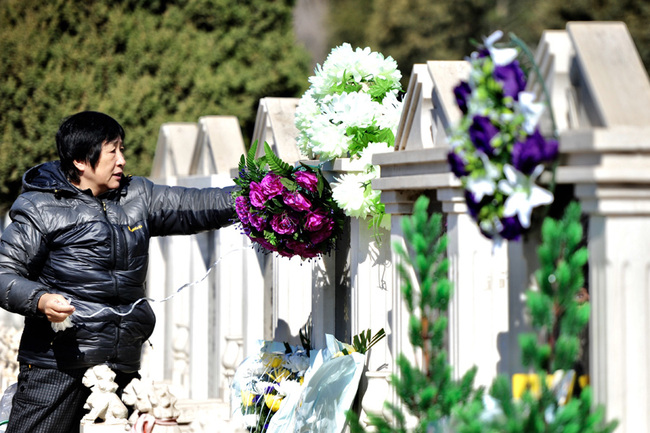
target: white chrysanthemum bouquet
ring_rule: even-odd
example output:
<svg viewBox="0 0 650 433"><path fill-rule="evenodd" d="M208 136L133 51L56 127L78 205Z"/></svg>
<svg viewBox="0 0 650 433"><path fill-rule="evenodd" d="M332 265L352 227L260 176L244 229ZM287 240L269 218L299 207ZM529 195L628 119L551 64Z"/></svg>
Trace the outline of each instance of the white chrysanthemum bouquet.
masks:
<svg viewBox="0 0 650 433"><path fill-rule="evenodd" d="M394 59L373 51L369 48L353 50L350 44L345 43L333 49L323 64L316 67L314 76L309 78L311 85L301 99L296 112L295 124L299 132L297 144L304 155L326 161L341 157L359 158L366 162L363 173L345 174L332 185L334 198L349 217L371 218L371 225L377 226L381 222L385 207L379 200L380 192L372 189L370 185L371 180L378 177L380 171L370 163L373 152L387 152L394 146L395 134L401 114L402 102L397 98L401 88L401 74Z"/></svg>

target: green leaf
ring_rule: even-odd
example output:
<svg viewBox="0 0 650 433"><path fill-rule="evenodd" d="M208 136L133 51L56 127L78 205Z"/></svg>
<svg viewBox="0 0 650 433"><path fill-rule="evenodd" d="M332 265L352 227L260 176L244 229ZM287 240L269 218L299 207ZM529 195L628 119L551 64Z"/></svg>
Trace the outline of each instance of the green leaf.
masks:
<svg viewBox="0 0 650 433"><path fill-rule="evenodd" d="M267 161L269 167L275 174L286 177L290 176L294 169L289 164L285 162L274 153L273 152L269 144L266 141L264 144L265 153Z"/></svg>
<svg viewBox="0 0 650 433"><path fill-rule="evenodd" d="M257 170L257 166L255 163L258 142L256 139L251 145L248 152L247 160L246 160L249 171L253 172Z"/></svg>
<svg viewBox="0 0 650 433"><path fill-rule="evenodd" d="M296 191L297 187L297 183L289 178L284 177L279 181L290 191Z"/></svg>

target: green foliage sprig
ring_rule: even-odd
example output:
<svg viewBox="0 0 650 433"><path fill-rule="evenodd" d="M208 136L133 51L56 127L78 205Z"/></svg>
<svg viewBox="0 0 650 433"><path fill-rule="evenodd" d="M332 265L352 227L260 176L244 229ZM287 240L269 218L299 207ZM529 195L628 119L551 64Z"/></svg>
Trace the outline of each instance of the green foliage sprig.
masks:
<svg viewBox="0 0 650 433"><path fill-rule="evenodd" d="M493 383L489 393L495 400L499 409L486 416L484 403L477 399L465 406L458 406L454 411L454 429L459 433L534 433L569 432L610 433L617 427L617 421L604 422L604 409L600 407L593 408L592 393L589 387L582 389L580 395L562 404L556 382L551 389L546 380L548 374L561 370L567 371L574 368L580 349L579 335L585 328L589 319L589 304L576 300L577 295L584 286L583 268L588 258L587 249L582 245L583 231L580 221L580 205L574 202L568 206L562 219L545 218L542 227L542 243L538 250L540 267L536 274L539 290L528 290L526 303L530 313L532 325L536 332L520 335L523 363L538 375L540 383L539 396L529 390L525 391L520 401L513 401L508 379L500 375Z"/></svg>
<svg viewBox="0 0 650 433"><path fill-rule="evenodd" d="M382 327L374 336L371 334L371 330L369 329L358 334L353 337L352 346L354 351L362 354L366 354L371 348L385 337L385 331ZM350 354L350 351L344 348L342 351L344 355Z"/></svg>
<svg viewBox="0 0 650 433"><path fill-rule="evenodd" d="M428 211L429 199L423 196L416 201L412 217L402 219L402 227L407 248L398 243L393 246L403 262L397 266L403 283L402 291L410 317L409 326L409 337L411 344L422 352L422 366L413 365L405 355L401 354L397 357L398 374L392 374L392 383L405 409L418 420L415 432L427 432L442 419L449 416L455 406L467 401L473 393L472 387L477 368L472 368L459 380L453 380L444 345L444 336L448 321L448 307L452 292L452 285L447 278L448 262L446 255L447 238L443 228L441 214L435 214L429 217ZM369 413L370 424L380 432L406 432L407 420L400 407L389 402L385 403L395 419L396 426L391 426L387 419ZM347 413L352 432L364 432L363 428L353 413Z"/></svg>
<svg viewBox="0 0 650 433"><path fill-rule="evenodd" d="M545 219L542 226L542 236L543 242L538 251L540 267L535 276L540 290L528 290L526 304L530 311L533 326L538 332L534 334L525 334L520 337L524 365L533 367L537 370L545 369L548 374L558 369L567 370L573 368L579 351L579 335L588 324L590 311L589 303L578 303L575 298L584 286L583 269L588 259L587 249L581 244L583 231L580 221L580 206L576 203L570 203L562 220L558 221L550 218Z"/></svg>

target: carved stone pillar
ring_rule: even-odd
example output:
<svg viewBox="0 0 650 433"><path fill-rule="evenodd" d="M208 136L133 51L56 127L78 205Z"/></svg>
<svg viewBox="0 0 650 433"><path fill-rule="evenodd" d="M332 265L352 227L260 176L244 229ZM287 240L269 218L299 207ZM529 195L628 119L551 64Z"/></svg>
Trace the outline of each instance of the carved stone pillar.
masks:
<svg viewBox="0 0 650 433"><path fill-rule="evenodd" d="M650 127L633 127L568 131L562 136L561 146L567 154L566 165L558 168L558 181L565 183L576 183L575 194L581 201L583 212L588 215L589 285L591 309L589 355L590 379L596 403L605 405L607 419L618 419L620 432L650 431L650 348L650 277L650 174L647 168L650 164Z"/></svg>

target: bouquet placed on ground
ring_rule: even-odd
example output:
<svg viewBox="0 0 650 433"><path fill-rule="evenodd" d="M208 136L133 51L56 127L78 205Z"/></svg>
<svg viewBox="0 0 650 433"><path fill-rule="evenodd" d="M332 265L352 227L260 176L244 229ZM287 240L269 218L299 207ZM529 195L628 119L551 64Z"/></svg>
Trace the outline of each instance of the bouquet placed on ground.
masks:
<svg viewBox="0 0 650 433"><path fill-rule="evenodd" d="M233 380L231 398L234 407L239 407L243 423L250 432L259 433L267 431L272 418L281 406L283 400L294 394L299 394L305 373L310 365L310 358L305 350L276 342L268 341L262 343L258 353L248 358L238 367Z"/></svg>
<svg viewBox="0 0 650 433"><path fill-rule="evenodd" d="M242 188L234 192L236 214L245 234L255 243L268 252L276 252L285 257L299 256L303 258L311 258L330 252L343 229L344 215L332 197L332 190L320 171L313 167L303 164L295 168L283 161L273 153L269 145L265 142L265 155L256 159L257 141L251 147L247 156L242 155L239 165L239 177L233 181Z"/></svg>
<svg viewBox="0 0 650 433"><path fill-rule="evenodd" d="M502 36L502 32L494 32L470 58L471 70L468 81L463 81L453 89L458 105L464 115L451 136L450 143L452 148L448 155L448 161L454 174L460 179L465 190L466 203L470 214L476 221L482 233L489 238L516 240L531 224L531 215L533 208L553 202L553 194L536 183L545 168L558 158L558 142L554 139L546 139L540 132L538 123L545 104L534 102L534 94L525 91L526 77L517 59L520 50L513 48L496 48L495 43Z"/></svg>
<svg viewBox="0 0 650 433"><path fill-rule="evenodd" d="M299 132L296 144L304 155L326 161L341 157L361 158L365 163L361 172L344 174L333 184L334 198L349 217L372 218L371 225L378 226L384 213L384 205L379 201L380 191L371 189L370 182L379 176L378 168L371 164L371 155L375 152L389 152L394 145L395 134L402 110L402 103L398 98L401 74L394 59L372 51L368 48L353 50L350 44L345 43L333 49L322 66L318 65L315 70L315 75L309 78L311 85L301 99L296 111L295 124Z"/></svg>
<svg viewBox="0 0 650 433"><path fill-rule="evenodd" d="M302 432L341 433L346 424L345 411L350 409L358 388L360 378L365 365L365 355L371 347L386 336L382 329L372 337L370 329L354 337L352 344L342 343L331 335L326 335L327 347L319 350L298 349L280 342L263 342L258 353L246 359L236 370L231 391L232 406L239 408L236 415L242 415L244 425L252 432L279 433Z"/></svg>

